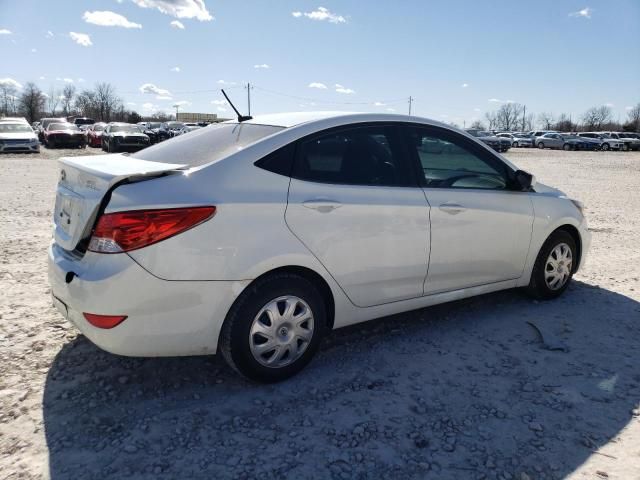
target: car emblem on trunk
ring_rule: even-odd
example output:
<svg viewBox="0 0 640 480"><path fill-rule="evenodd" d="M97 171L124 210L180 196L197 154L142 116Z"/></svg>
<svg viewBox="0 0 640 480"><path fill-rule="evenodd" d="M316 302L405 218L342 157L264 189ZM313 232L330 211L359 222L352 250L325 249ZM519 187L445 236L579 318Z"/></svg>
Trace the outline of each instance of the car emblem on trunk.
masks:
<svg viewBox="0 0 640 480"><path fill-rule="evenodd" d="M60 173L60 181L63 182L66 180L66 172L63 168Z"/></svg>

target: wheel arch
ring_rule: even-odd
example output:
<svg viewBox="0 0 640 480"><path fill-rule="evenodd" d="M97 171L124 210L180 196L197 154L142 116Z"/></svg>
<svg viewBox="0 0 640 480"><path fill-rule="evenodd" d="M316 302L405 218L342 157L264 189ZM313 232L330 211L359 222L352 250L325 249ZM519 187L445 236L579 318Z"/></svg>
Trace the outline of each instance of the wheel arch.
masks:
<svg viewBox="0 0 640 480"><path fill-rule="evenodd" d="M578 271L581 263L582 257L582 239L580 234L577 228L570 224L564 224L555 229L547 238L557 231L564 231L571 235L574 240L576 244L577 252L577 260L574 271Z"/></svg>

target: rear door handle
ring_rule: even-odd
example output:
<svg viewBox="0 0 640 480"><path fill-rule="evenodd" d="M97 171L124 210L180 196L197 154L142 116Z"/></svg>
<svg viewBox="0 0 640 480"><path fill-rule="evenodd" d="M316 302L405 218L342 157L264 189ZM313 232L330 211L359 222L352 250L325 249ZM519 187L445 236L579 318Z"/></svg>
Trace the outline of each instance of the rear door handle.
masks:
<svg viewBox="0 0 640 480"><path fill-rule="evenodd" d="M322 213L328 213L338 208L343 205L341 203L336 201L323 199L315 199L303 202L303 206L307 208L315 210Z"/></svg>
<svg viewBox="0 0 640 480"><path fill-rule="evenodd" d="M448 203L450 202L439 205L439 209L449 214L455 215L459 213L463 212L467 209L466 208L459 204L455 203Z"/></svg>

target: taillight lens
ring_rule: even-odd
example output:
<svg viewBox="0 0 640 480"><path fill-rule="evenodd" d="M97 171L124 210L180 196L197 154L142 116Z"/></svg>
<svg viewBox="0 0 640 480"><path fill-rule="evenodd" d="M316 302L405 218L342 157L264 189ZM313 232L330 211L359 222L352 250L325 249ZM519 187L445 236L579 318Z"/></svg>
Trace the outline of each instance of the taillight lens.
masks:
<svg viewBox="0 0 640 480"><path fill-rule="evenodd" d="M109 329L113 328L121 323L128 318L126 315L102 315L87 313L86 312L82 314L88 322L94 326L100 328L105 329Z"/></svg>
<svg viewBox="0 0 640 480"><path fill-rule="evenodd" d="M212 217L216 211L216 207L212 206L200 207L144 210L110 213L101 216L91 238L88 248L91 251L99 253L121 253L145 247L176 235L196 226Z"/></svg>

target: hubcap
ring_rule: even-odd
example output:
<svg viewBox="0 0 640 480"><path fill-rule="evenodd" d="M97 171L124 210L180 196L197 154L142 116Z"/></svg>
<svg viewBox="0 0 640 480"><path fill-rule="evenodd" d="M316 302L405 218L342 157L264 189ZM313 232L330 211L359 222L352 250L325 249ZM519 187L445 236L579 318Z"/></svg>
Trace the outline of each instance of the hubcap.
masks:
<svg viewBox="0 0 640 480"><path fill-rule="evenodd" d="M312 311L308 304L299 297L288 295L274 299L261 308L252 323L249 336L250 350L256 361L265 366L275 368L284 367L298 360L306 350L313 336L314 328L314 320Z"/></svg>
<svg viewBox="0 0 640 480"><path fill-rule="evenodd" d="M545 265L545 281L547 286L552 290L557 290L563 287L570 277L572 270L572 252L570 247L565 243L560 243L550 252Z"/></svg>

